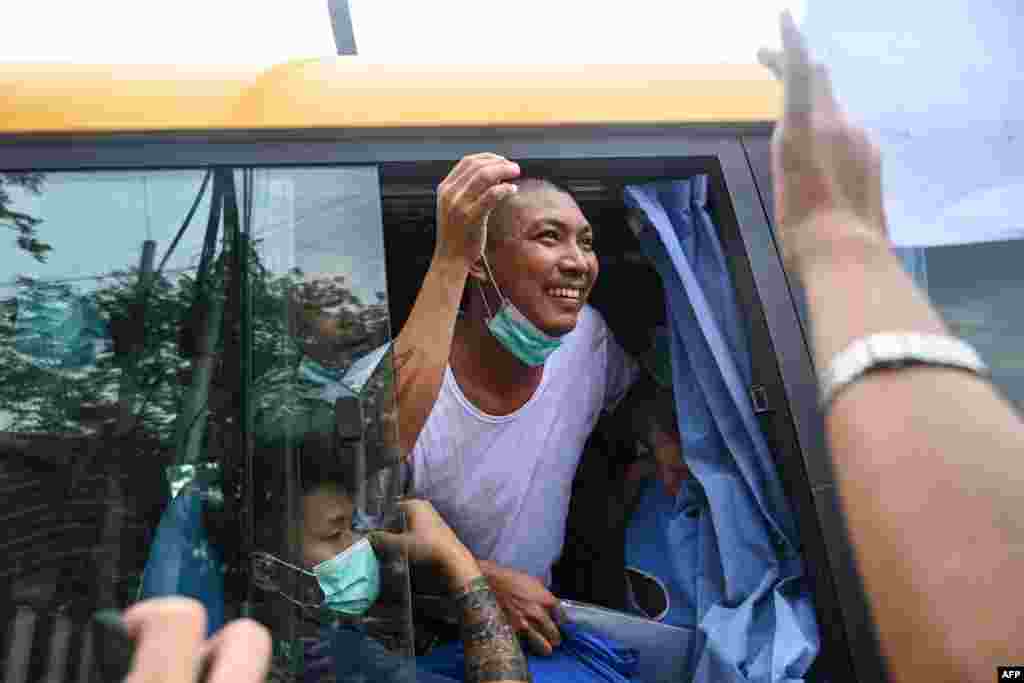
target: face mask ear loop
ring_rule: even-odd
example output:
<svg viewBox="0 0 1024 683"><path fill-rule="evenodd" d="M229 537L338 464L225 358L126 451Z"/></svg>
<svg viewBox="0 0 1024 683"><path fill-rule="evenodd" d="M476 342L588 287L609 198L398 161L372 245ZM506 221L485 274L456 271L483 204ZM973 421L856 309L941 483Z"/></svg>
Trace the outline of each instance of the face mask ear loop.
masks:
<svg viewBox="0 0 1024 683"><path fill-rule="evenodd" d="M492 319L493 316L482 287L477 280L476 284L488 314L488 320Z"/></svg>
<svg viewBox="0 0 1024 683"><path fill-rule="evenodd" d="M489 264L485 255L481 254L482 259L486 270L491 282L494 286L499 295L500 302L505 299L497 285L492 272L489 267ZM485 306L488 312L489 319L493 317L488 303L482 287L477 280L477 285L480 291L481 297L483 298Z"/></svg>

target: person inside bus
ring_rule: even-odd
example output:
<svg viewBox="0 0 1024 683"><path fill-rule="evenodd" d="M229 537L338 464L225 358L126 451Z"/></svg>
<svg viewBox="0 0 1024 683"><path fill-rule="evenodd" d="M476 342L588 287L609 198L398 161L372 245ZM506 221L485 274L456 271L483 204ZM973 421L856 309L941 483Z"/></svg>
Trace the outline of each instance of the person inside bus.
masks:
<svg viewBox="0 0 1024 683"><path fill-rule="evenodd" d="M643 616L675 626L696 627L697 617L696 580L698 569L700 530L704 491L686 465L672 391L667 334L656 334L655 344L643 360L652 372L633 387L624 405L629 433L634 435L646 456L629 465L623 478L625 515L624 544L626 608Z"/></svg>
<svg viewBox="0 0 1024 683"><path fill-rule="evenodd" d="M623 398L621 407L602 426L602 445L585 451L574 486L568 533L570 537L560 578L571 599L633 613L674 626L697 627L696 577L699 571L701 533L707 533L704 489L686 464L673 393L668 329L661 325L653 330L651 348L637 356L646 371Z"/></svg>
<svg viewBox="0 0 1024 683"><path fill-rule="evenodd" d="M438 186L437 239L434 256L409 318L396 340L394 350L401 450L407 454L412 495L430 500L476 558L517 632L523 633L535 654L549 654L560 642L556 598L550 593L551 569L562 548L572 480L584 445L602 412L614 407L638 375L639 368L614 339L601 315L586 303L599 272L594 231L570 193L543 179L521 178L519 166L499 155L484 153L464 157Z"/></svg>
<svg viewBox="0 0 1024 683"><path fill-rule="evenodd" d="M378 530L367 533L356 531L355 481L353 467L326 440L306 438L297 453L301 519L295 520L297 558L271 559L270 581L278 580L278 585L297 585L279 577L281 569L309 585L315 579L320 591L300 590L291 599L310 608L309 594L324 595L324 603L314 609L305 609L304 614L320 624L318 637L306 641L304 680L310 683L327 678L338 681L409 681L414 671L420 681L533 681L629 681L635 672L636 658L612 641L592 634L579 637L576 627L566 626L566 637L573 642L573 648L539 660L525 657L519 643L474 557L426 500L406 499L399 504L406 518L406 531L399 533ZM387 619L386 612L372 614L379 601L405 606L405 580L388 571L401 552L416 572L429 569L442 577L458 623L459 640L413 661L389 650L383 643L375 639L368 625L373 620ZM273 467L281 461L270 453Z"/></svg>
<svg viewBox="0 0 1024 683"><path fill-rule="evenodd" d="M427 501L409 499L399 503L406 523L405 532L358 531L354 528L356 479L352 459L339 452L329 435L306 434L294 448L299 518L284 524L294 543L281 543L272 530L261 545L267 548L296 547L297 557L260 553L258 585L284 594L287 599L304 606L303 615L318 626L319 637L306 641L306 681L318 681L325 675L336 681L389 681L412 680L411 661L390 651L366 630L363 618L387 592L401 592L405 582L390 586L386 567L399 552L415 567L433 568L442 575L458 616L465 655L465 681L480 672L490 672L493 680L526 681L528 673L525 657L474 558ZM287 476L282 452L275 448L261 452L261 480ZM260 523L281 530L278 505L267 505ZM417 671L421 680L442 680L429 672Z"/></svg>

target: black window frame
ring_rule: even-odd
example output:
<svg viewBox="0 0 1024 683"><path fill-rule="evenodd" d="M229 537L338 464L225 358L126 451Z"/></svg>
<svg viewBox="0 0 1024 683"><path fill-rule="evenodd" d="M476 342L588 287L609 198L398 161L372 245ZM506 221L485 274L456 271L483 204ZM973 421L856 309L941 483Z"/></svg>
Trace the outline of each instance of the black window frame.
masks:
<svg viewBox="0 0 1024 683"><path fill-rule="evenodd" d="M813 680L824 677L868 682L886 679L884 662L840 506L817 399L815 374L805 330L797 311L803 293L784 270L771 225L773 213L769 156L770 125L704 126L594 126L535 128L496 127L484 128L166 132L142 134L0 135L0 171L156 170L173 168L378 165L383 185L389 165L413 162L450 162L475 151L493 151L515 159L609 161L628 159L663 176L685 169L659 161L668 158L700 159L698 165L710 173L718 205L725 208L717 218L741 303L747 309L751 324L767 334L775 363L760 363L769 370L759 378L773 410L761 422L778 451L783 481L799 519L807 568L813 584L823 647Z"/></svg>

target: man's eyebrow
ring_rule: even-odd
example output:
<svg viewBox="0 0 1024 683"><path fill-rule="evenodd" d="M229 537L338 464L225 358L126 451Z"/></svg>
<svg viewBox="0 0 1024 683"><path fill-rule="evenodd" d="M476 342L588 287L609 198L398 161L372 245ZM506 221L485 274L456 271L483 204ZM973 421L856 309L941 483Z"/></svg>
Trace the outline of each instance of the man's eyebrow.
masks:
<svg viewBox="0 0 1024 683"><path fill-rule="evenodd" d="M557 218L544 218L539 221L538 228L546 226L553 226L563 231L569 231L569 225ZM579 230L580 233L590 232L594 232L594 227L590 224L586 222Z"/></svg>

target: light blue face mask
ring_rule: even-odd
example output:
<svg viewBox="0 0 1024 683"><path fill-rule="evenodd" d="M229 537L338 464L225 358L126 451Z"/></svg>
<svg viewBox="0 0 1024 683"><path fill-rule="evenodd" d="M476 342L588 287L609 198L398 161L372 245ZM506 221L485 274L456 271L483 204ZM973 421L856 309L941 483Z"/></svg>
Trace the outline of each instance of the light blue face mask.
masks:
<svg viewBox="0 0 1024 683"><path fill-rule="evenodd" d="M380 590L380 577L378 561L368 538L364 538L333 558L314 566L313 571L325 596L324 607L348 616L360 616L366 612L378 598Z"/></svg>
<svg viewBox="0 0 1024 683"><path fill-rule="evenodd" d="M548 335L538 328L507 299L501 294L484 255L483 260L489 276L502 301L497 313L492 314L481 286L477 283L489 316L488 329L498 342L527 366L534 367L541 365L562 344L562 338Z"/></svg>

